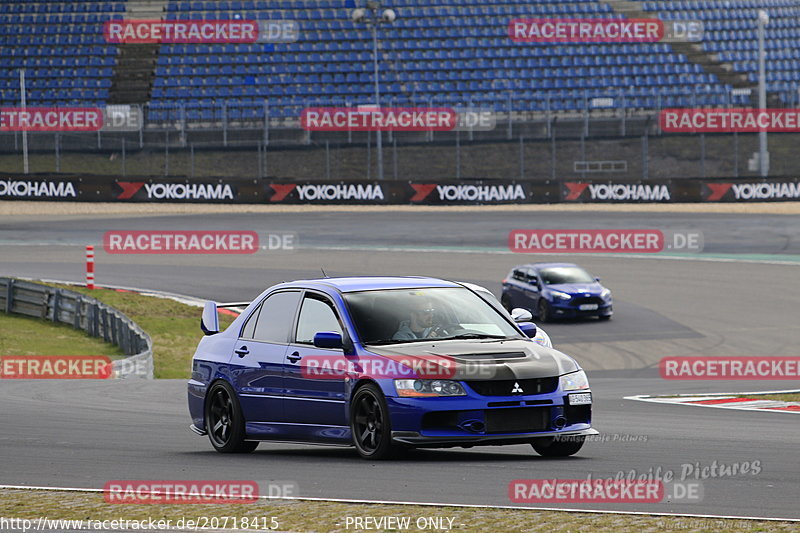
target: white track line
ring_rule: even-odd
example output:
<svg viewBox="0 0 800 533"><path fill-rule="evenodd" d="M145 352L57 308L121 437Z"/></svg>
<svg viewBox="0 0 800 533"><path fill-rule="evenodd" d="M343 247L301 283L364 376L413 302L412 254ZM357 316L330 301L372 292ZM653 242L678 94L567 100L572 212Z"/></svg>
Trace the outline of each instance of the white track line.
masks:
<svg viewBox="0 0 800 533"><path fill-rule="evenodd" d="M500 509L534 511L546 511L625 515L679 517L762 521L785 522L800 522L800 518L781 518L746 516L693 514L606 510L516 506L510 505L492 505L464 504L437 502L421 502L361 499L331 498L301 497L281 497L259 496L260 500L269 500L308 501L361 504L371 504L390 505L487 509ZM18 490L90 493L102 494L104 489L12 485L0 485L0 490Z"/></svg>
<svg viewBox="0 0 800 533"><path fill-rule="evenodd" d="M679 405L747 411L757 411L790 414L800 414L800 411L791 411L775 409L777 407L785 407L789 405L798 405L798 402L785 402L769 400L755 400L747 402L738 401L727 404L716 404L712 405L695 403L691 402L718 399L737 398L743 396L754 396L772 394L800 393L800 389L794 390L763 391L749 392L707 393L685 394L677 394L667 397L662 396L640 395L627 396L623 398L629 400L662 404Z"/></svg>

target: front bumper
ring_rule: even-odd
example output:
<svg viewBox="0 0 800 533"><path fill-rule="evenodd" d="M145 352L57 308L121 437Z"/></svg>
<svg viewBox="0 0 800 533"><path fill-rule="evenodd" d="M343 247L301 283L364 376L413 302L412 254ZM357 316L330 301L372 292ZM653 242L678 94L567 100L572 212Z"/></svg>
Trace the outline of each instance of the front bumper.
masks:
<svg viewBox="0 0 800 533"><path fill-rule="evenodd" d="M417 447L469 446L486 445L502 445L529 442L534 439L546 437L570 437L599 435L598 431L592 428L579 430L557 431L515 434L469 435L441 437L422 435L416 432L392 431L392 441Z"/></svg>
<svg viewBox="0 0 800 533"><path fill-rule="evenodd" d="M592 316L609 316L613 315L613 304L600 304L597 309L589 310L580 310L578 306L572 304L572 303L568 301L565 303L558 302L550 304L551 316L555 318L572 318Z"/></svg>
<svg viewBox="0 0 800 533"><path fill-rule="evenodd" d="M591 403L580 405L570 405L566 398L574 391L565 392L559 389L549 393L496 396L479 394L467 386L467 395L458 397L425 398L386 397L391 418L393 440L399 443L416 446L434 446L438 447L468 445L520 443L541 437L593 435L598 434L591 426ZM587 390L580 393L592 393Z"/></svg>

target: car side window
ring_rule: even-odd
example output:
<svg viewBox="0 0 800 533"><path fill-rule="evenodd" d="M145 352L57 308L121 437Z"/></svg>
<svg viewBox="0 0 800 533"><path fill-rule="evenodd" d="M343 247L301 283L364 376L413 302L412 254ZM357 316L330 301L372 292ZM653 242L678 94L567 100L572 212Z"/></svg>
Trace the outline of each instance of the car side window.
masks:
<svg viewBox="0 0 800 533"><path fill-rule="evenodd" d="M254 335L256 323L261 310L261 305L259 305L253 312L247 320L243 328L241 333L240 338L245 339L252 339Z"/></svg>
<svg viewBox="0 0 800 533"><path fill-rule="evenodd" d="M262 304L256 321L252 339L257 341L284 344L289 342L289 336L300 296L300 291L285 291L272 294Z"/></svg>
<svg viewBox="0 0 800 533"><path fill-rule="evenodd" d="M512 278L519 281L525 281L526 277L524 271L518 269L513 271Z"/></svg>
<svg viewBox="0 0 800 533"><path fill-rule="evenodd" d="M304 298L298 320L296 338L297 344L313 344L314 335L319 332L334 332L342 334L342 329L336 313L330 302L314 295L308 295Z"/></svg>

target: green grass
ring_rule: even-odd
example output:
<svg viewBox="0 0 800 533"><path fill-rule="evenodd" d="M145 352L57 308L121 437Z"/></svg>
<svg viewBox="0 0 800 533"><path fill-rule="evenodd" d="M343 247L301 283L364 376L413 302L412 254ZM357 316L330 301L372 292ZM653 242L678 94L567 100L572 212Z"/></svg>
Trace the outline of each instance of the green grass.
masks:
<svg viewBox="0 0 800 533"><path fill-rule="evenodd" d="M91 337L80 330L73 329L72 326L24 316L0 313L0 356L17 355L100 355L112 357L125 355L118 347L99 339Z"/></svg>
<svg viewBox="0 0 800 533"><path fill-rule="evenodd" d="M410 533L444 531L440 529L417 529L416 520L422 517L453 518L452 531L456 533L523 533L527 532L564 533L574 532L653 533L667 531L736 533L741 532L786 533L797 531L798 523L682 517L554 512L550 511L396 505L354 504L332 502L286 501L261 501L253 503L226 505L122 505L105 503L101 494L94 494L47 491L0 490L0 516L33 519L44 516L50 519L132 520L169 519L174 526L180 518L196 520L200 517L240 518L266 517L267 525L274 516L279 531L290 531L298 533L324 533L363 531L352 523L347 527L346 517L372 517L403 516L411 518L411 527L403 530ZM378 527L375 532L398 531ZM677 512L682 511L671 507L664 511Z"/></svg>
<svg viewBox="0 0 800 533"><path fill-rule="evenodd" d="M155 367L154 374L155 378L176 379L190 377L192 356L202 335L199 325L202 308L187 305L167 299L145 296L135 293L103 289L90 290L80 287L61 285L55 285L90 296L119 310L129 317L151 336L153 342L154 362ZM220 314L220 326L224 328L228 326L233 319L230 315Z"/></svg>
<svg viewBox="0 0 800 533"><path fill-rule="evenodd" d="M772 400L777 401L796 402L800 402L800 393L782 393L784 394L744 395L740 396L743 397L761 400Z"/></svg>

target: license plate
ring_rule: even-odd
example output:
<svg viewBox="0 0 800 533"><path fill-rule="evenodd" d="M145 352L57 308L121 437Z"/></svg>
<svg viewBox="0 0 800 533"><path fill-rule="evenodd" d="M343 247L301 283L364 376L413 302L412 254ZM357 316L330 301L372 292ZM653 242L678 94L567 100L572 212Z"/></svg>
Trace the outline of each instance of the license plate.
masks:
<svg viewBox="0 0 800 533"><path fill-rule="evenodd" d="M579 306L579 310L584 311L590 311L597 310L599 306L597 305L599 304L583 304Z"/></svg>
<svg viewBox="0 0 800 533"><path fill-rule="evenodd" d="M591 393L577 393L573 394L568 394L568 401L570 405L584 405L592 403L592 397Z"/></svg>

